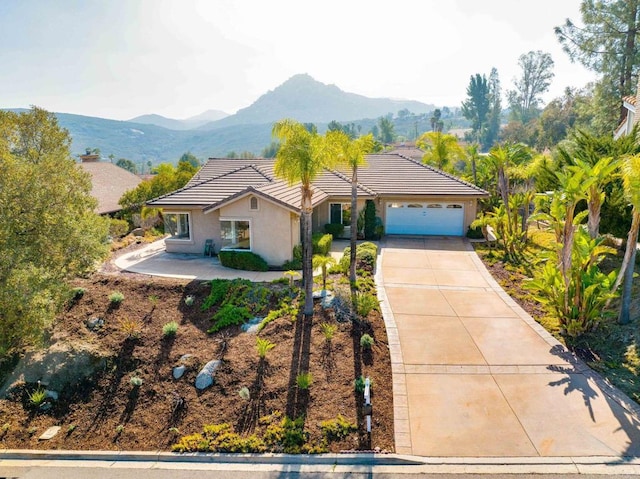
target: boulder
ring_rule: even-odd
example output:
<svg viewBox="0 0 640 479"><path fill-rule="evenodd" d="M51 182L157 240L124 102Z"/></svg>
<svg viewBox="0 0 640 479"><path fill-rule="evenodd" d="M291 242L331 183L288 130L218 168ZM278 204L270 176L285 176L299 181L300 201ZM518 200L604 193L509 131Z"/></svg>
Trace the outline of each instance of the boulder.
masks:
<svg viewBox="0 0 640 479"><path fill-rule="evenodd" d="M244 332L255 334L258 332L258 328L260 323L262 322L263 318L257 317L255 317L245 323L241 326L241 330Z"/></svg>
<svg viewBox="0 0 640 479"><path fill-rule="evenodd" d="M173 368L173 375L174 379L179 379L183 376L187 369L187 367L183 365L181 365Z"/></svg>
<svg viewBox="0 0 640 479"><path fill-rule="evenodd" d="M201 370L198 374L195 381L195 385L198 390L201 390L205 389L213 384L216 370L219 368L222 363L220 360L212 360L207 363Z"/></svg>
<svg viewBox="0 0 640 479"><path fill-rule="evenodd" d="M136 228L131 231L131 233L132 235L138 237L143 237L145 233L143 228Z"/></svg>

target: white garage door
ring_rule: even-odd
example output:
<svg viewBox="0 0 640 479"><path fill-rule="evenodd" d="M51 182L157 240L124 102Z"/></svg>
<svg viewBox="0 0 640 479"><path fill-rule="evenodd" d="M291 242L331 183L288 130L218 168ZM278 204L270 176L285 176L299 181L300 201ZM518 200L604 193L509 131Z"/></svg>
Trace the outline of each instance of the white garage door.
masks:
<svg viewBox="0 0 640 479"><path fill-rule="evenodd" d="M440 235L463 236L464 209L462 203L446 202L386 203L386 225L385 232L389 234L412 235Z"/></svg>

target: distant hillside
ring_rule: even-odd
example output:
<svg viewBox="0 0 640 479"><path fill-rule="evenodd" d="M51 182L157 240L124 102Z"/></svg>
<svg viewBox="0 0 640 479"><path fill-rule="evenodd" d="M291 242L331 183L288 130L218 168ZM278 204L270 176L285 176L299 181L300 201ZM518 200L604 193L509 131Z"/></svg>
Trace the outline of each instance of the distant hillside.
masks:
<svg viewBox="0 0 640 479"><path fill-rule="evenodd" d="M214 129L233 125L269 123L284 118L292 118L302 122L327 123L333 120L344 122L367 118L375 118L406 109L415 114L426 113L433 110L434 106L415 101L408 101L379 98L370 98L360 95L344 92L334 85L326 85L305 74L300 74L294 76L273 90L263 95L249 107L239 110L236 114L200 127L200 129Z"/></svg>
<svg viewBox="0 0 640 479"><path fill-rule="evenodd" d="M174 119L155 114L149 114L136 117L129 120L128 121L136 123L154 125L173 130L185 130L194 129L211 122L219 120L229 116L227 113L219 110L208 110L200 114L183 120Z"/></svg>

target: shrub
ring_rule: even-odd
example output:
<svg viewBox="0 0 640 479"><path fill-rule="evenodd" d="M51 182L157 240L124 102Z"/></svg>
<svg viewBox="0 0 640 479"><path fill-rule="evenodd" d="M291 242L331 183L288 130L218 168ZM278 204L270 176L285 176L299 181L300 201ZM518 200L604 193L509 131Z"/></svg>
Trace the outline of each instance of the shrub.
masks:
<svg viewBox="0 0 640 479"><path fill-rule="evenodd" d="M232 284L231 280L221 279L213 279L211 282L211 290L209 296L205 300L202 306L203 311L208 309L213 306L220 305L227 296Z"/></svg>
<svg viewBox="0 0 640 479"><path fill-rule="evenodd" d="M195 298L193 295L189 295L185 297L184 301L186 306L192 306L195 302Z"/></svg>
<svg viewBox="0 0 640 479"><path fill-rule="evenodd" d="M474 239L484 239L484 236L481 227L477 226L474 229L470 226L467 231L466 236L467 238Z"/></svg>
<svg viewBox="0 0 640 479"><path fill-rule="evenodd" d="M375 341L374 341L373 337L366 333L361 336L360 340L360 344L362 348L366 349L370 349L373 345Z"/></svg>
<svg viewBox="0 0 640 479"><path fill-rule="evenodd" d="M364 217L364 235L366 240L375 239L376 217L376 211L375 204L373 200L366 200L365 210Z"/></svg>
<svg viewBox="0 0 640 479"><path fill-rule="evenodd" d="M130 385L135 388L139 388L143 383L143 379L136 375L135 375L130 378Z"/></svg>
<svg viewBox="0 0 640 479"><path fill-rule="evenodd" d="M256 340L256 349L258 353L258 356L262 359L266 358L267 353L277 345L266 339L261 338L257 337Z"/></svg>
<svg viewBox="0 0 640 479"><path fill-rule="evenodd" d="M116 426L115 431L117 435L119 435L123 433L125 428L124 425L120 424L121 425Z"/></svg>
<svg viewBox="0 0 640 479"><path fill-rule="evenodd" d="M330 342L333 338L334 335L337 330L337 326L335 325L323 322L320 325L321 330L324 337L327 342Z"/></svg>
<svg viewBox="0 0 640 479"><path fill-rule="evenodd" d="M121 331L124 333L128 339L135 339L139 338L142 332L142 325L138 320L127 318L118 320L120 332Z"/></svg>
<svg viewBox="0 0 640 479"><path fill-rule="evenodd" d="M355 295L356 311L361 317L366 318L372 310L378 310L379 306L378 299L374 295L367 293L360 293Z"/></svg>
<svg viewBox="0 0 640 479"><path fill-rule="evenodd" d="M268 271L268 264L262 257L254 253L246 251L229 251L221 250L219 253L219 258L222 265L230 268L249 271Z"/></svg>
<svg viewBox="0 0 640 479"><path fill-rule="evenodd" d="M374 270L377 258L377 247L374 243L368 242L364 242L356 246L356 268L370 271ZM343 252L343 255L339 263L341 270L345 272L349 270L350 262L350 247L346 247Z"/></svg>
<svg viewBox="0 0 640 479"><path fill-rule="evenodd" d="M113 291L109 296L109 300L111 304L115 305L119 305L125 299L124 294L118 291Z"/></svg>
<svg viewBox="0 0 640 479"><path fill-rule="evenodd" d="M179 326L177 322L176 321L172 321L163 325L162 331L164 337L174 337L176 334Z"/></svg>
<svg viewBox="0 0 640 479"><path fill-rule="evenodd" d="M339 415L334 419L321 422L321 430L324 437L328 441L337 441L346 438L351 433L357 431L357 424L347 421L343 416Z"/></svg>
<svg viewBox="0 0 640 479"><path fill-rule="evenodd" d="M317 254L326 256L330 253L332 244L333 238L332 234L315 233L312 237L312 241L313 255Z"/></svg>
<svg viewBox="0 0 640 479"><path fill-rule="evenodd" d="M71 300L73 301L77 301L81 299L84 295L86 291L86 289L81 287L77 287L72 289L70 294L71 296Z"/></svg>
<svg viewBox="0 0 640 479"><path fill-rule="evenodd" d="M309 372L305 372L298 374L296 378L296 383L299 389L304 390L305 390L309 389L313 382L313 377L311 373Z"/></svg>
<svg viewBox="0 0 640 479"><path fill-rule="evenodd" d="M324 229L326 233L330 234L334 238L336 238L341 237L344 231L344 225L343 225L339 223L328 223L330 224L325 224Z"/></svg>
<svg viewBox="0 0 640 479"><path fill-rule="evenodd" d="M242 399L247 401L250 400L250 393L249 389L245 386L240 389L238 393L239 395Z"/></svg>
<svg viewBox="0 0 640 479"><path fill-rule="evenodd" d="M109 235L114 238L120 238L124 236L128 233L129 229L129 223L125 220L112 218L109 222Z"/></svg>
<svg viewBox="0 0 640 479"><path fill-rule="evenodd" d="M238 307L231 304L226 304L211 318L214 323L208 330L207 333L213 333L230 326L242 324L253 316L246 307Z"/></svg>
<svg viewBox="0 0 640 479"><path fill-rule="evenodd" d="M28 395L30 405L37 408L43 405L47 397L46 390L38 385L38 388Z"/></svg>

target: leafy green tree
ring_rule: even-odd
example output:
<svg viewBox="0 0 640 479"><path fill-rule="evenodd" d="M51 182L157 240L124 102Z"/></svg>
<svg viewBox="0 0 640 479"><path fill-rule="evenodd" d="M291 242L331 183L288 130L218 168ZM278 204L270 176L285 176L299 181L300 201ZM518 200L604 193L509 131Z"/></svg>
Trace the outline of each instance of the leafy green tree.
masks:
<svg viewBox="0 0 640 479"><path fill-rule="evenodd" d="M0 361L10 352L39 341L43 331L52 321L68 294L67 280L93 269L97 261L105 257L107 247L108 221L94 213L97 202L91 195L91 177L78 167L70 152L71 140L67 131L59 126L55 115L38 108L33 108L27 112L18 114L10 111L0 111L0 217L0 325Z"/></svg>
<svg viewBox="0 0 640 479"><path fill-rule="evenodd" d="M379 141L385 144L390 144L394 142L396 135L394 129L395 128L392 120L386 117L380 117L378 121L378 125L379 135L377 138Z"/></svg>
<svg viewBox="0 0 640 479"><path fill-rule="evenodd" d="M351 210L350 243L351 250L350 257L350 280L352 288L355 287L356 277L356 252L357 230L357 194L358 182L357 175L358 167L366 165L365 156L373 150L374 146L374 140L371 134L352 140L346 133L342 132L342 135L337 137L340 147L340 157L339 161L350 169L351 173Z"/></svg>
<svg viewBox="0 0 640 479"><path fill-rule="evenodd" d="M199 168L201 164L200 160L194 155L189 151L190 152L186 152L180 157L179 162L187 162L190 164L195 168Z"/></svg>
<svg viewBox="0 0 640 479"><path fill-rule="evenodd" d="M281 142L281 146L276 157L274 168L275 175L284 179L291 185L299 183L301 195L301 221L303 260L303 280L305 291L304 315L309 319L313 314L313 303L312 222L313 205L312 200L313 191L311 185L314 179L322 172L324 168L333 164L336 160L337 150L336 146L335 132L329 132L324 136L318 135L316 131L310 131L302 124L290 119L283 119L274 124L272 132L273 136Z"/></svg>
<svg viewBox="0 0 640 479"><path fill-rule="evenodd" d="M431 127L432 131L437 132L441 132L443 129L444 124L442 120L441 119L442 115L442 111L439 109L435 109L432 114L432 115L430 119Z"/></svg>
<svg viewBox="0 0 640 479"><path fill-rule="evenodd" d="M119 158L115 165L129 171L134 174L137 174L137 168L134 162L128 159L124 158Z"/></svg>
<svg viewBox="0 0 640 479"><path fill-rule="evenodd" d="M263 148L262 152L261 153L261 157L266 158L274 158L276 155L279 149L280 145L278 142L271 142L267 147Z"/></svg>
<svg viewBox="0 0 640 479"><path fill-rule="evenodd" d="M487 131L484 144L482 145L485 150L491 148L498 139L500 128L502 110L501 97L501 87L498 72L496 68L492 68L488 79L490 107Z"/></svg>
<svg viewBox="0 0 640 479"><path fill-rule="evenodd" d="M433 131L427 132L420 136L416 143L417 147L426 151L422 162L436 167L441 170L447 171L452 169L452 163L458 160L464 159L464 149L459 145L457 137L453 135L443 133L440 131Z"/></svg>
<svg viewBox="0 0 640 479"><path fill-rule="evenodd" d="M486 135L488 130L488 121L491 105L490 89L486 77L478 73L471 76L469 84L466 92L467 96L466 100L462 103L462 115L471 122L472 136L477 144L484 144Z"/></svg>
<svg viewBox="0 0 640 479"><path fill-rule="evenodd" d="M636 0L582 0L580 8L582 25L578 25L570 19L566 19L564 24L555 28L555 34L572 61L576 61L601 75L598 85L599 101L594 103L606 126L606 130L611 131L623 117L622 96L633 94L635 85L633 79L637 73L640 62L640 49L638 43L638 37L640 30L640 2Z"/></svg>
<svg viewBox="0 0 640 479"><path fill-rule="evenodd" d="M519 78L514 79L514 89L507 92L507 95L511 112L513 118L520 121L525 124L530 120L538 115L538 108L541 101L540 96L547 91L554 76L553 69L554 63L549 53L544 53L539 50L529 52L520 56L518 63L521 69L521 74Z"/></svg>

